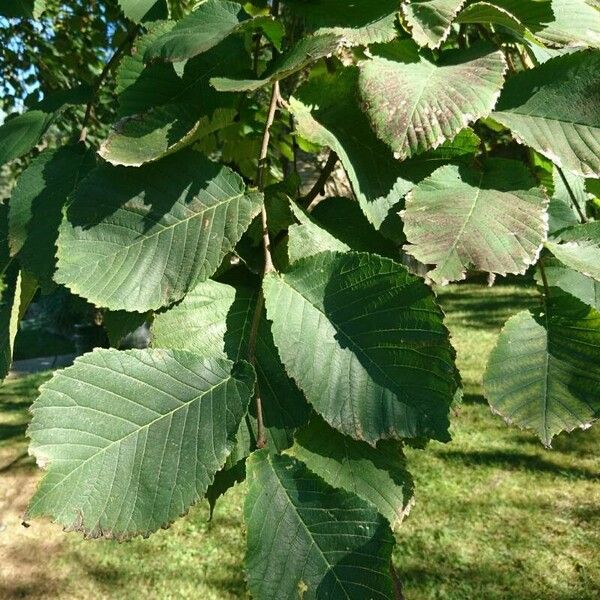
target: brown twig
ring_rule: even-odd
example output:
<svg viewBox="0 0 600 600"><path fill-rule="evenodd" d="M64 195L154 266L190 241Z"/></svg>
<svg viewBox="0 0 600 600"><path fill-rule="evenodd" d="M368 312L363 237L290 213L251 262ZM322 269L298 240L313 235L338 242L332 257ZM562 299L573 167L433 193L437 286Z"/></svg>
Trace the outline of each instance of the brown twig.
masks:
<svg viewBox="0 0 600 600"><path fill-rule="evenodd" d="M300 199L301 202L308 203L307 212L311 212L318 203L319 197L323 191L324 187L334 170L338 160L338 155L332 150L329 155L326 163L322 170L318 179L310 191Z"/></svg>
<svg viewBox="0 0 600 600"><path fill-rule="evenodd" d="M87 104L80 134L79 141L83 142L87 139L88 127L99 92L104 82L123 54L133 42L140 30L139 26L135 25L128 33L126 37L123 41L117 48L109 60L106 64L94 83L90 99Z"/></svg>

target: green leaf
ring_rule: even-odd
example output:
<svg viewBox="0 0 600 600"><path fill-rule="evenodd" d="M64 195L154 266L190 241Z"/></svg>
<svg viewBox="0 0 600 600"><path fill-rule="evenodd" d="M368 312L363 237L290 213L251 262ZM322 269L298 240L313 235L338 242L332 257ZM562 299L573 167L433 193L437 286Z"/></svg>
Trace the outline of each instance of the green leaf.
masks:
<svg viewBox="0 0 600 600"><path fill-rule="evenodd" d="M79 183L95 165L94 153L79 145L44 150L28 167L20 176L10 199L9 212L9 241L12 256L18 255L21 266L35 276L43 289L48 290L53 287L53 277L56 265L55 254L58 229L62 219L62 211L67 199Z"/></svg>
<svg viewBox="0 0 600 600"><path fill-rule="evenodd" d="M346 43L352 46L386 42L393 40L396 36L396 24L398 12L398 0L380 0L376 2L369 0L314 0L308 3L304 0L286 0L286 7L295 17L303 22L305 28L313 33L320 34L330 33L343 36Z"/></svg>
<svg viewBox="0 0 600 600"><path fill-rule="evenodd" d="M559 288L597 310L600 311L600 283L592 278L582 274L566 266L556 259L550 258L544 258L544 271L549 286ZM543 285L543 280L539 271L536 274L536 280L539 286Z"/></svg>
<svg viewBox="0 0 600 600"><path fill-rule="evenodd" d="M581 225L576 225L560 232L556 241L546 241L546 246L562 263L588 277L600 282L600 222L592 222Z"/></svg>
<svg viewBox="0 0 600 600"><path fill-rule="evenodd" d="M164 10L165 6L164 0L117 0L127 18L137 23L141 22L146 17L150 17L149 13L152 14L157 11ZM160 7L156 5L162 5ZM166 15L160 15L163 17Z"/></svg>
<svg viewBox="0 0 600 600"><path fill-rule="evenodd" d="M464 4L466 0L405 0L401 6L405 20L410 28L413 39L421 46L426 46L430 48L438 48L450 33L452 22Z"/></svg>
<svg viewBox="0 0 600 600"><path fill-rule="evenodd" d="M430 437L444 441L448 440L448 409L457 387L453 365L454 355L442 314L430 289L419 279L410 275L405 267L388 259L368 254L326 252L297 262L285 274L269 274L264 280L264 292L268 317L272 322L273 337L284 365L315 409L329 424L345 434L373 445L380 439L399 439L405 437ZM298 351L298 340L302 340L302 352Z"/></svg>
<svg viewBox="0 0 600 600"><path fill-rule="evenodd" d="M216 270L227 253L231 251L260 209L263 194L247 190L240 176L228 168L211 162L195 151L188 150L137 169L101 165L83 180L75 192L59 233L56 280L95 304L112 309L142 312L168 305L181 299L201 281L208 279Z"/></svg>
<svg viewBox="0 0 600 600"><path fill-rule="evenodd" d="M600 176L600 105L594 92L600 85L600 53L588 52L580 52L553 59L531 70L517 74L508 80L492 117L513 131L513 135L520 143L528 145L560 166L578 175L596 177Z"/></svg>
<svg viewBox="0 0 600 600"><path fill-rule="evenodd" d="M215 477L213 482L206 492L206 497L209 504L209 515L211 519L213 515L218 499L226 493L231 488L245 480L246 476L246 469L245 460L240 460L230 468L226 468L216 473Z"/></svg>
<svg viewBox="0 0 600 600"><path fill-rule="evenodd" d="M213 77L210 82L216 90L222 92L245 91L253 91L279 80L286 78L321 58L335 53L343 42L343 38L332 34L305 37L287 52L277 58L270 68L264 73L260 79L240 79Z"/></svg>
<svg viewBox="0 0 600 600"><path fill-rule="evenodd" d="M299 224L290 226L288 233L288 252L290 264L300 259L320 253L327 250L340 251L349 251L350 247L323 229L316 223L301 209L294 203L291 204L292 211Z"/></svg>
<svg viewBox="0 0 600 600"><path fill-rule="evenodd" d="M518 37L522 38L532 43L542 45L533 33L512 13L501 6L488 2L476 2L465 7L454 21L459 24L477 24L482 23L502 26L516 33Z"/></svg>
<svg viewBox="0 0 600 600"><path fill-rule="evenodd" d="M176 23L173 28L153 41L145 51L144 60L149 62L158 58L173 62L185 60L207 51L214 47L245 24L249 17L241 7L239 3L225 0L207 0L199 5L197 9Z"/></svg>
<svg viewBox="0 0 600 600"><path fill-rule="evenodd" d="M408 177L411 173L405 173L387 146L374 135L366 116L356 100L358 73L357 69L352 67L314 77L301 87L290 100L290 109L294 117L297 133L311 143L328 146L338 154L352 184L353 190L365 215L376 228L380 228L390 210L414 184Z"/></svg>
<svg viewBox="0 0 600 600"><path fill-rule="evenodd" d="M322 478L328 484L335 488L342 488L355 494L375 506L380 514L389 521L392 529L396 529L410 510L413 502L414 483L406 468L406 461L400 445L396 442L381 442L376 449L365 443L353 440L332 429L322 419L316 418L296 435L296 443L288 453L305 463L309 470Z"/></svg>
<svg viewBox="0 0 600 600"><path fill-rule="evenodd" d="M122 539L148 534L168 525L204 495L233 447L234 438L252 395L255 374L247 363L234 364L228 360L203 358L188 352L156 350L136 350L124 352L100 349L77 359L73 366L56 373L50 381L42 386L40 395L32 407L33 419L28 431L31 441L30 451L47 471L27 509L27 517L49 516L69 530L83 531L86 536Z"/></svg>
<svg viewBox="0 0 600 600"><path fill-rule="evenodd" d="M546 44L562 46L589 46L600 49L600 10L596 0L552 0L551 4L554 18L537 34ZM520 0L513 0L525 4Z"/></svg>
<svg viewBox="0 0 600 600"><path fill-rule="evenodd" d="M55 93L49 96L26 112L17 116L8 118L0 128L0 166L27 153L35 147L60 114L70 106L84 104L89 100L90 88L81 87Z"/></svg>
<svg viewBox="0 0 600 600"><path fill-rule="evenodd" d="M301 462L286 456L270 456L265 452L257 452L249 459L247 467L250 486L244 510L248 535L246 561L250 593L261 600L286 600L327 598L372 599L388 599L392 597L392 584L389 568L393 539L387 524L370 505L353 494L332 488L308 470Z"/></svg>
<svg viewBox="0 0 600 600"><path fill-rule="evenodd" d="M465 166L443 166L406 196L406 210L401 215L405 224L404 231L409 243L404 249L423 263L437 265L428 275L434 281L441 284L464 279L469 268L505 275L510 272L522 274L537 260L547 233L547 198L521 162L503 159L489 159L483 163L483 169Z"/></svg>
<svg viewBox="0 0 600 600"><path fill-rule="evenodd" d="M11 18L28 18L39 19L40 17L46 9L46 0L3 0L2 4L0 7L0 16Z"/></svg>
<svg viewBox="0 0 600 600"><path fill-rule="evenodd" d="M506 66L501 52L491 52L486 48L473 48L468 50L449 51L437 65L422 57L417 62L407 63L376 57L361 64L359 86L362 99L376 134L391 147L397 159L403 159L440 145L446 140L450 139L470 123L489 114L494 107L504 80L503 76Z"/></svg>
<svg viewBox="0 0 600 600"><path fill-rule="evenodd" d="M484 379L486 396L493 410L501 415L510 423L533 430L547 447L551 446L552 437L563 431L570 431L578 427L587 428L600 414L600 313L553 287L545 309L520 312L507 322L490 357Z"/></svg>
<svg viewBox="0 0 600 600"><path fill-rule="evenodd" d="M184 299L178 304L155 314L152 329L152 346L160 348L172 348L191 351L200 355L225 357L224 339L226 332L226 319L235 299L236 290L231 286L209 280L200 283L186 295Z"/></svg>

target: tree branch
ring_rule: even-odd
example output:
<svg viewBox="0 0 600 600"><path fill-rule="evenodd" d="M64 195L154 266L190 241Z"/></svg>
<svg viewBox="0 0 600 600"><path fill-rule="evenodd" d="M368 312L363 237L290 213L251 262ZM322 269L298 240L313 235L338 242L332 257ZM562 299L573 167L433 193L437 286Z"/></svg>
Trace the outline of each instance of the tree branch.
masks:
<svg viewBox="0 0 600 600"><path fill-rule="evenodd" d="M128 33L124 40L115 51L96 80L94 84L91 97L87 105L79 138L79 142L84 142L87 137L89 122L92 116L93 109L97 100L98 94L104 82L123 54L133 42L140 30L139 25L135 25Z"/></svg>
<svg viewBox="0 0 600 600"><path fill-rule="evenodd" d="M300 199L300 201L308 204L307 212L311 212L316 206L319 200L319 196L323 191L324 187L334 170L338 160L338 155L332 150L331 150L326 163L322 170L320 175L313 187L307 194Z"/></svg>

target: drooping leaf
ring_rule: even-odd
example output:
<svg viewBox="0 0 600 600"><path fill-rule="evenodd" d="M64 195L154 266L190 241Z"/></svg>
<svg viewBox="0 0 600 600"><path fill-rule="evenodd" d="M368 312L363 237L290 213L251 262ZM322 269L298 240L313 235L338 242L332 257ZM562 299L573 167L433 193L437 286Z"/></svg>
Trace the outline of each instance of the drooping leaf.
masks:
<svg viewBox="0 0 600 600"><path fill-rule="evenodd" d="M441 284L464 279L469 268L505 275L509 273L523 273L537 260L547 233L546 196L539 188L523 164L517 161L502 159L488 159L481 169L465 166L444 166L420 184L406 198L406 210L402 213L405 234L409 243L404 249L422 263L437 265L428 275L434 281Z"/></svg>
<svg viewBox="0 0 600 600"><path fill-rule="evenodd" d="M245 516L248 533L246 560L249 588L254 597L264 600L286 600L328 598L360 598L387 599L392 597L392 585L389 569L393 538L386 522L373 507L353 494L332 488L320 478L312 474L301 462L286 456L270 456L265 452L257 452L249 459L247 467L250 487L245 504Z"/></svg>
<svg viewBox="0 0 600 600"><path fill-rule="evenodd" d="M263 194L247 190L241 178L229 168L212 163L195 151L188 150L137 169L101 165L83 180L75 192L59 233L56 280L97 305L112 309L142 312L166 306L181 299L201 281L208 279L216 270L226 254L231 251L260 209Z"/></svg>
<svg viewBox="0 0 600 600"><path fill-rule="evenodd" d="M600 312L600 282L562 264L559 260L550 257L544 259L544 271L549 286L559 288ZM536 274L536 280L539 286L543 286L543 280L539 271Z"/></svg>
<svg viewBox="0 0 600 600"><path fill-rule="evenodd" d="M301 0L286 0L286 6L296 18L302 20L306 29L317 34L331 33L343 36L346 43L352 46L388 42L396 37L396 24L399 5L398 0L380 0L376 2L369 0L315 0L308 2Z"/></svg>
<svg viewBox="0 0 600 600"><path fill-rule="evenodd" d="M246 474L246 469L245 460L239 460L236 464L229 468L225 468L216 473L214 480L206 492L206 497L209 504L209 516L212 518L218 499L238 483L244 481Z"/></svg>
<svg viewBox="0 0 600 600"><path fill-rule="evenodd" d="M31 162L28 168L22 173L12 194L9 207L9 242L12 256L18 255L20 265L38 279L43 289L51 289L56 263L55 257L58 228L62 219L62 211L68 197L79 183L95 165L94 153L81 146L67 146L57 149L47 149Z"/></svg>
<svg viewBox="0 0 600 600"><path fill-rule="evenodd" d="M509 422L535 431L545 445L549 447L553 437L562 431L570 431L578 427L585 428L600 415L600 313L554 287L544 309L520 312L507 322L490 357L484 378L485 394L492 408Z"/></svg>
<svg viewBox="0 0 600 600"><path fill-rule="evenodd" d="M450 33L452 22L464 4L466 0L404 0L401 6L406 22L410 28L413 39L421 46L426 46L430 48L438 48Z"/></svg>
<svg viewBox="0 0 600 600"><path fill-rule="evenodd" d="M439 63L434 63L422 57L417 62L405 63L378 56L361 64L359 86L362 100L377 135L391 147L397 159L404 159L438 146L455 135L470 123L489 114L494 107L503 83L506 65L502 54L484 47L448 52Z"/></svg>
<svg viewBox="0 0 600 600"><path fill-rule="evenodd" d="M200 4L196 10L177 22L175 26L152 42L144 52L144 61L149 62L158 58L172 62L176 62L191 58L209 50L215 46L244 25L250 16L241 8L239 3L226 0L206 0Z"/></svg>
<svg viewBox="0 0 600 600"><path fill-rule="evenodd" d="M287 371L295 380L317 412L332 426L347 435L374 445L378 440L425 436L448 441L448 409L457 387L453 365L454 355L442 314L430 289L401 265L380 256L352 252L346 254L327 252L296 262L285 274L269 274L263 283L268 317L272 322L273 337ZM302 340L302 352L299 351L298 340Z"/></svg>
<svg viewBox="0 0 600 600"><path fill-rule="evenodd" d="M375 448L344 436L330 427L321 418L316 418L296 435L296 441L289 453L304 463L311 472L323 478L325 482L335 488L342 488L357 495L372 504L390 522L391 528L396 530L412 506L414 483L406 468L406 461L401 448L397 442L382 442Z"/></svg>
<svg viewBox="0 0 600 600"><path fill-rule="evenodd" d="M83 531L86 536L124 539L137 535L146 535L169 524L203 496L232 449L236 432L249 404L254 384L254 375L249 364L200 357L188 352L157 350L134 350L124 352L100 349L77 359L73 366L58 372L41 389L41 394L32 407L33 419L28 431L33 455L47 470L27 510L28 517L49 516L69 530Z"/></svg>
<svg viewBox="0 0 600 600"><path fill-rule="evenodd" d="M85 86L52 94L26 112L15 117L8 118L0 128L0 166L27 153L35 147L62 111L72 106L87 103L91 91Z"/></svg>
<svg viewBox="0 0 600 600"><path fill-rule="evenodd" d="M184 299L178 304L155 314L152 327L152 343L154 347L163 348L172 348L191 351L197 354L207 356L221 356L225 358L224 340L226 332L226 319L235 299L236 290L231 286L209 280L200 283L186 295Z"/></svg>
<svg viewBox="0 0 600 600"><path fill-rule="evenodd" d="M595 52L578 52L550 60L534 69L520 73L508 80L492 118L512 130L513 135L520 143L527 144L559 166L579 175L600 177L600 106L596 91L600 86L600 54Z"/></svg>
<svg viewBox="0 0 600 600"><path fill-rule="evenodd" d="M286 78L321 58L335 53L343 42L343 38L333 34L326 34L303 37L295 46L275 60L272 66L264 73L260 79L240 79L217 77L211 78L211 83L216 90L222 92L253 91L279 80Z"/></svg>
<svg viewBox="0 0 600 600"><path fill-rule="evenodd" d="M491 2L476 2L466 6L455 19L455 22L459 24L488 24L499 25L515 32L517 36L535 44L542 44L537 38L517 16L508 10Z"/></svg>

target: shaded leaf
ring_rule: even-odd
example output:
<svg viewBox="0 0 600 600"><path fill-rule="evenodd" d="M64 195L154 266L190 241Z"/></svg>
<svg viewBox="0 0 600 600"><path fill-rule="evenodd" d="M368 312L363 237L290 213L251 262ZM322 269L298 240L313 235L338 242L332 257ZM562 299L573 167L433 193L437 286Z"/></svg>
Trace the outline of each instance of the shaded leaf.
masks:
<svg viewBox="0 0 600 600"><path fill-rule="evenodd" d="M532 70L520 73L509 79L503 91L492 118L512 130L514 136L519 142L530 146L563 168L582 176L600 176L600 105L596 91L600 86L600 54L592 52L578 52L550 60Z"/></svg>
<svg viewBox="0 0 600 600"><path fill-rule="evenodd" d="M138 535L146 535L169 524L188 510L192 504L204 495L233 447L234 437L249 404L254 383L254 375L249 364L200 357L188 352L156 350L98 350L77 359L73 366L58 372L41 389L40 397L32 404L33 419L28 431L31 452L47 470L27 510L28 517L49 516L69 530L83 531L86 536L123 539Z"/></svg>
<svg viewBox="0 0 600 600"><path fill-rule="evenodd" d="M240 79L213 77L210 82L216 90L222 92L247 91L253 91L279 80L286 78L321 58L335 53L343 41L341 37L331 34L305 37L287 52L277 58L260 79Z"/></svg>
<svg viewBox="0 0 600 600"><path fill-rule="evenodd" d="M521 162L503 159L488 159L482 169L464 166L443 166L420 184L406 198L406 209L402 214L405 234L409 243L404 249L422 263L437 265L428 275L433 281L443 284L465 278L468 268L504 275L508 273L523 273L537 260L547 233L547 198Z"/></svg>
<svg viewBox="0 0 600 600"><path fill-rule="evenodd" d="M345 434L374 445L378 440L425 436L448 441L448 409L457 387L453 366L454 354L441 312L430 289L419 279L410 275L405 267L388 259L368 254L327 252L296 262L287 273L267 275L263 284L268 317L272 322L273 337L284 365L315 409L329 424ZM298 351L298 340L302 340L302 352Z"/></svg>
<svg viewBox="0 0 600 600"><path fill-rule="evenodd" d="M360 598L387 599L392 597L392 585L389 569L393 538L386 523L370 505L353 494L332 488L308 470L301 462L286 456L269 456L264 452L256 452L248 461L248 478L250 486L245 505L245 516L248 535L246 558L249 588L253 596L265 600L295 600L300 596L306 600L320 598Z"/></svg>
<svg viewBox="0 0 600 600"><path fill-rule="evenodd" d="M117 0L126 17L131 20L138 23L157 14L157 18L166 18L166 4L164 0Z"/></svg>
<svg viewBox="0 0 600 600"><path fill-rule="evenodd" d="M382 442L375 448L347 437L332 429L322 419L316 418L296 435L296 441L289 453L304 463L313 472L334 488L342 488L357 495L376 507L379 513L389 521L392 529L396 529L409 511L413 501L414 484L412 478L406 469L406 461L400 445L396 442Z"/></svg>
<svg viewBox="0 0 600 600"><path fill-rule="evenodd" d="M97 305L112 309L142 312L168 305L181 299L201 281L208 279L216 270L227 253L231 251L260 209L263 194L247 190L241 177L228 168L211 162L196 151L187 150L176 155L137 169L102 165L94 170L81 183L75 193L59 232L56 280Z"/></svg>
<svg viewBox="0 0 600 600"><path fill-rule="evenodd" d="M63 208L70 194L95 165L94 153L80 145L44 150L28 167L20 176L11 196L9 208L9 241L12 256L17 255L21 266L35 276L45 291L52 288L56 261L55 257L58 228L61 222Z"/></svg>

